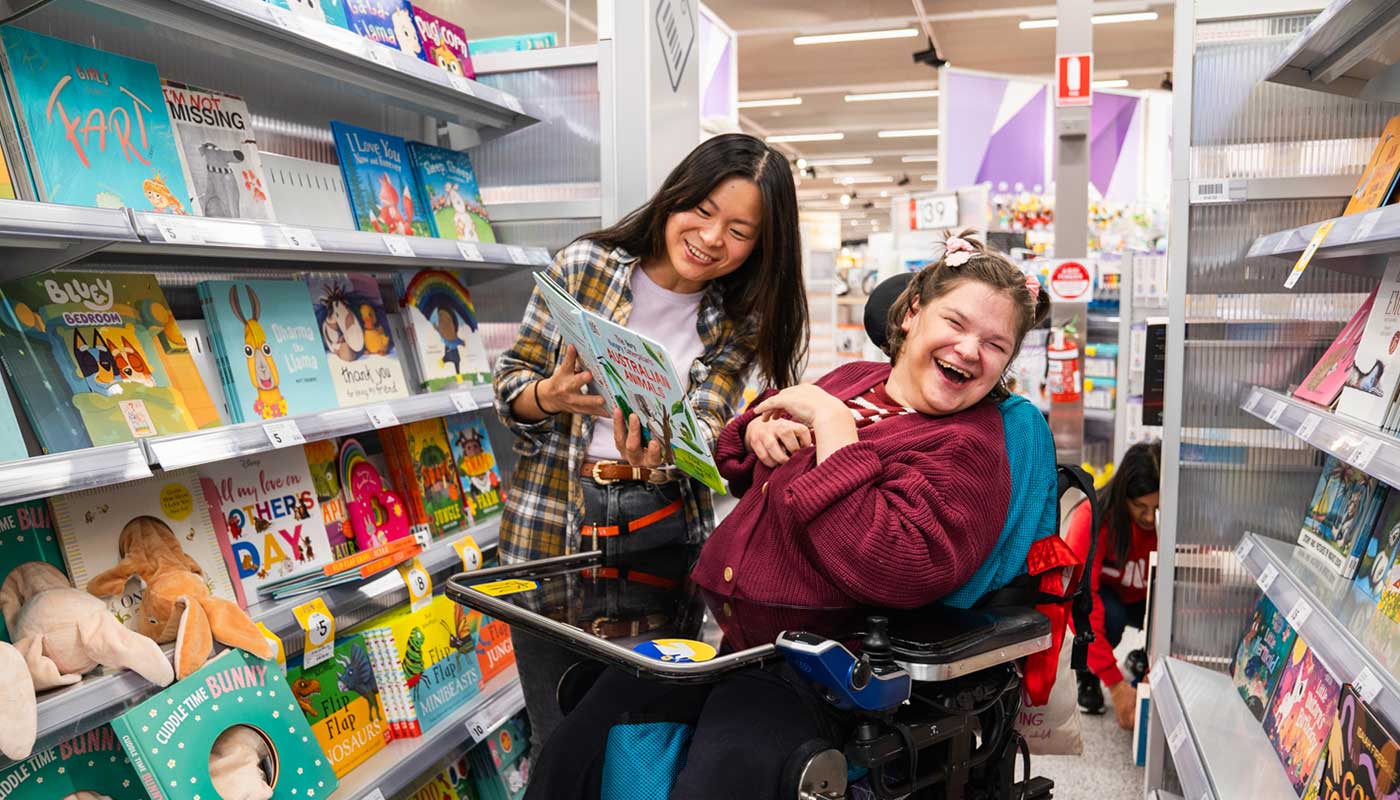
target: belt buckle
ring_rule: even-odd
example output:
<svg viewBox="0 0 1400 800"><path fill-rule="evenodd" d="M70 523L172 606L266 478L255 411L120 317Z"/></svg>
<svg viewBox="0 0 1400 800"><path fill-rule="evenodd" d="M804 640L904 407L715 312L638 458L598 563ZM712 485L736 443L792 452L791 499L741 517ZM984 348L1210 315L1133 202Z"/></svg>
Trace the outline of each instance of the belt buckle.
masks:
<svg viewBox="0 0 1400 800"><path fill-rule="evenodd" d="M650 468L648 476L646 482L656 485L661 485L671 482L675 477L672 471L674 467L666 466L659 466L661 467Z"/></svg>
<svg viewBox="0 0 1400 800"><path fill-rule="evenodd" d="M618 462L603 461L594 463L590 476L597 484L605 486L618 482L616 479L608 479L601 476L600 472L600 468L605 465L614 465Z"/></svg>

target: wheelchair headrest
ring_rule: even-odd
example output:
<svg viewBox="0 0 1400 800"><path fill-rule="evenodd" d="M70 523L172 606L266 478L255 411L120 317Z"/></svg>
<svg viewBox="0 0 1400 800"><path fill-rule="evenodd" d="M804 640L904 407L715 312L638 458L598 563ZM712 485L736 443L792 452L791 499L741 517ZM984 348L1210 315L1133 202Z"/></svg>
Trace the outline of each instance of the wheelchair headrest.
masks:
<svg viewBox="0 0 1400 800"><path fill-rule="evenodd" d="M888 341L887 328L888 315L891 308L912 279L914 273L902 273L882 281L869 295L866 302L863 319L866 332L871 342L883 351Z"/></svg>

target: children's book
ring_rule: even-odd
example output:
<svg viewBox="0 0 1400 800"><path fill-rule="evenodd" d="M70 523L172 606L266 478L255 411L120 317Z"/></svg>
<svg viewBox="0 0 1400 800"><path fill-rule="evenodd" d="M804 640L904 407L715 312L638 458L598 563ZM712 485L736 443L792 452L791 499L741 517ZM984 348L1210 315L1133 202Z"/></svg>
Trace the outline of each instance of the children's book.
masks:
<svg viewBox="0 0 1400 800"><path fill-rule="evenodd" d="M527 726L523 719L515 718L507 721L489 735L484 745L472 749L472 771L478 796L484 800L519 800L524 794L529 778L530 759Z"/></svg>
<svg viewBox="0 0 1400 800"><path fill-rule="evenodd" d="M490 368L470 293L453 272L425 269L414 272L402 271L395 274L395 283L417 369L423 388L433 390L453 387L459 384L488 384L491 379Z"/></svg>
<svg viewBox="0 0 1400 800"><path fill-rule="evenodd" d="M1386 484L1358 469L1329 455L1325 462L1312 499L1305 513L1298 543L1305 550L1317 556L1338 574L1348 578L1354 576L1376 520L1389 492Z"/></svg>
<svg viewBox="0 0 1400 800"><path fill-rule="evenodd" d="M293 447L206 464L198 469L228 572L235 578L235 588L242 606L257 603L269 582L297 574L320 573L320 567L333 560L314 483L301 447Z"/></svg>
<svg viewBox="0 0 1400 800"><path fill-rule="evenodd" d="M389 325L389 320L375 276L368 274L309 273L307 279L318 329L327 358L331 378L340 406L347 406L407 397L410 390Z"/></svg>
<svg viewBox="0 0 1400 800"><path fill-rule="evenodd" d="M1389 120L1353 193L1344 211L1347 215L1376 209L1388 202L1394 190L1397 174L1400 170L1400 115Z"/></svg>
<svg viewBox="0 0 1400 800"><path fill-rule="evenodd" d="M1374 600L1379 600L1386 585L1389 572L1400 546L1400 493L1392 491L1388 495L1362 555L1355 580L1359 590Z"/></svg>
<svg viewBox="0 0 1400 800"><path fill-rule="evenodd" d="M333 120L330 125L334 137L337 155L357 227L361 230L408 236L430 236L433 232L426 216L426 207L421 200L404 140L394 135L377 132Z"/></svg>
<svg viewBox="0 0 1400 800"><path fill-rule="evenodd" d="M479 800L472 779L472 754L470 750L449 763L444 773L460 800Z"/></svg>
<svg viewBox="0 0 1400 800"><path fill-rule="evenodd" d="M322 411L338 405L307 286L303 281L256 280L248 281L202 281L198 287L210 334L222 359L228 401L235 423Z"/></svg>
<svg viewBox="0 0 1400 800"><path fill-rule="evenodd" d="M418 36L410 0L344 0L349 29L372 41L419 57L424 58L423 48Z"/></svg>
<svg viewBox="0 0 1400 800"><path fill-rule="evenodd" d="M287 682L335 774L342 777L384 746L391 738L368 648L362 636L353 634L337 639L333 657L310 668L304 668L299 656L288 666Z"/></svg>
<svg viewBox="0 0 1400 800"><path fill-rule="evenodd" d="M173 214L189 214L187 185L173 126L162 97L159 74L152 63L109 53L8 25L0 33L0 53L6 84L39 201L105 208L127 207Z"/></svg>
<svg viewBox="0 0 1400 800"><path fill-rule="evenodd" d="M428 12L414 4L412 8L419 36L427 61L446 70L451 73L474 79L476 75L472 65L465 32L462 27Z"/></svg>
<svg viewBox="0 0 1400 800"><path fill-rule="evenodd" d="M248 107L242 99L236 96L166 80L162 82L166 107L172 119L190 179L191 206L204 216L272 221L275 217ZM294 0L293 5L302 8L304 0Z"/></svg>
<svg viewBox="0 0 1400 800"><path fill-rule="evenodd" d="M470 51L478 56L489 53L516 52L557 47L557 35L549 31L531 34L493 37L469 40Z"/></svg>
<svg viewBox="0 0 1400 800"><path fill-rule="evenodd" d="M1379 426L1384 420L1394 394L1397 380L1400 376L1400 360L1396 354L1400 346L1400 258L1388 264L1372 305L1361 340L1337 402L1338 413Z"/></svg>
<svg viewBox="0 0 1400 800"><path fill-rule="evenodd" d="M410 796L406 800L462 800L448 774L445 770L434 775L429 782L425 784Z"/></svg>
<svg viewBox="0 0 1400 800"><path fill-rule="evenodd" d="M469 153L441 148L410 141L407 145L419 189L428 209L428 217L434 233L438 238L495 243L496 239L490 225L489 217L483 206L472 162Z"/></svg>
<svg viewBox="0 0 1400 800"><path fill-rule="evenodd" d="M0 796L7 800L147 800L147 793L111 726L105 724L33 755L0 771Z"/></svg>
<svg viewBox="0 0 1400 800"><path fill-rule="evenodd" d="M445 419L447 434L457 471L473 521L478 523L503 511L502 483L487 429L479 414L451 415Z"/></svg>
<svg viewBox="0 0 1400 800"><path fill-rule="evenodd" d="M1234 685L1256 720L1262 720L1293 644L1296 634L1291 626L1266 595L1262 595L1254 610L1250 624L1234 658L1232 673Z"/></svg>
<svg viewBox="0 0 1400 800"><path fill-rule="evenodd" d="M1396 765L1400 750L1397 738L1366 704L1351 684L1343 686L1333 728L1329 736L1322 763L1313 782L1319 798L1346 798L1350 800L1378 800L1395 797L1400 789Z"/></svg>
<svg viewBox="0 0 1400 800"><path fill-rule="evenodd" d="M1301 638L1296 637L1263 723L1265 732L1273 746L1296 792L1301 794L1308 785L1329 732L1340 693L1340 686Z"/></svg>
<svg viewBox="0 0 1400 800"><path fill-rule="evenodd" d="M457 624L459 628L465 627L477 631L476 655L483 684L491 680L515 664L515 658L510 629L508 625L502 621L459 606Z"/></svg>
<svg viewBox="0 0 1400 800"><path fill-rule="evenodd" d="M343 558L356 552L353 533L349 528L348 515L345 499L342 494L339 473L339 439L330 439L306 443L304 450L331 551L334 559Z"/></svg>
<svg viewBox="0 0 1400 800"><path fill-rule="evenodd" d="M338 164L329 164L290 157L268 152L262 154L262 160L269 183L269 195L277 210L278 221L285 224L340 229L355 229L355 223L345 186L343 173Z"/></svg>
<svg viewBox="0 0 1400 800"><path fill-rule="evenodd" d="M546 273L534 273L537 285L561 336L581 354L595 381L606 384L602 392L610 411L620 409L626 417L637 414L649 435L662 443L664 459L717 492L728 491L686 395L688 383L676 369L664 346L579 306L576 300Z"/></svg>
<svg viewBox="0 0 1400 800"><path fill-rule="evenodd" d="M328 16L324 7L330 4L328 0L267 0L273 5L293 12L299 16L309 20L320 21L327 21Z"/></svg>
<svg viewBox="0 0 1400 800"><path fill-rule="evenodd" d="M163 535L198 565L206 584L215 596L237 603L238 595L229 577L198 478L193 469L159 473L153 478L56 496L51 500L55 525L59 532L69 575L77 588L86 590L92 579L117 566L124 556L123 539L139 533ZM105 598L112 613L125 624L139 606L145 586L139 576L130 577L121 596Z"/></svg>
<svg viewBox="0 0 1400 800"><path fill-rule="evenodd" d="M1324 406L1330 406L1335 402L1350 371L1376 296L1374 289L1325 352L1322 357L1294 391L1294 397Z"/></svg>
<svg viewBox="0 0 1400 800"><path fill-rule="evenodd" d="M431 418L381 430L381 439L392 471L399 476L398 483L406 489L404 495L414 532L423 531L438 539L465 529L472 521L464 506L462 489L443 420Z"/></svg>
<svg viewBox="0 0 1400 800"><path fill-rule="evenodd" d="M14 568L24 563L36 561L48 563L62 571L66 571L62 548L50 514L48 502L44 500L34 500L0 507L0 586ZM0 641L12 642L4 618L0 614Z"/></svg>
<svg viewBox="0 0 1400 800"><path fill-rule="evenodd" d="M45 453L130 441L138 437L188 431L220 425L218 410L205 388L172 312L153 275L121 272L95 273L47 273L4 283L0 323L0 354Z"/></svg>

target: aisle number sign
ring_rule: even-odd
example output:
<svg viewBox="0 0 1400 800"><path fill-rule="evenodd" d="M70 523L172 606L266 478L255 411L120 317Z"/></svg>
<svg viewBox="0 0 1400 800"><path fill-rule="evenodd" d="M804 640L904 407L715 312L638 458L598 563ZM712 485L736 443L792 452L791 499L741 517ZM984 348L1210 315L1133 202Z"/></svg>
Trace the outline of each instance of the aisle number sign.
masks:
<svg viewBox="0 0 1400 800"><path fill-rule="evenodd" d="M1050 260L1048 286L1051 300L1056 302L1087 303L1093 299L1094 265L1092 261L1080 259Z"/></svg>
<svg viewBox="0 0 1400 800"><path fill-rule="evenodd" d="M416 612L425 607L432 602L433 586L431 577L423 566L419 557L415 556L411 560L399 565L398 570L408 589L411 609Z"/></svg>
<svg viewBox="0 0 1400 800"><path fill-rule="evenodd" d="M294 615L304 632L305 640L303 659L303 667L309 668L330 659L334 652L335 632L335 620L322 598L318 597L310 601L294 608Z"/></svg>
<svg viewBox="0 0 1400 800"><path fill-rule="evenodd" d="M1058 55L1056 63L1056 107L1092 106L1092 69L1093 57L1092 53Z"/></svg>
<svg viewBox="0 0 1400 800"><path fill-rule="evenodd" d="M914 197L909 200L909 225L911 230L939 230L957 227L959 217L957 194L940 194Z"/></svg>

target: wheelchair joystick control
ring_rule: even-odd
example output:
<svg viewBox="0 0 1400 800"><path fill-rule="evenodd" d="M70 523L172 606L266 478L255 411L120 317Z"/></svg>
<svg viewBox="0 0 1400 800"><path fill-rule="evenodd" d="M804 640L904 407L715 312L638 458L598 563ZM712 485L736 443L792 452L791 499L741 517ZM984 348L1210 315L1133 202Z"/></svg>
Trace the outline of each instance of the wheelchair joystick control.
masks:
<svg viewBox="0 0 1400 800"><path fill-rule="evenodd" d="M872 666L877 667L887 667L893 665L892 644L888 634L889 618L882 616L869 616L867 620L867 631L862 641L862 652Z"/></svg>
<svg viewBox="0 0 1400 800"><path fill-rule="evenodd" d="M909 674L894 663L890 655L888 640L883 623L875 643L880 661L868 654L857 657L839 642L807 632L787 631L780 634L775 643L778 650L793 668L822 690L823 695L840 709L882 712L894 709L910 697L912 679ZM880 654L881 640L885 650Z"/></svg>

